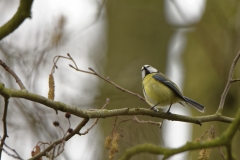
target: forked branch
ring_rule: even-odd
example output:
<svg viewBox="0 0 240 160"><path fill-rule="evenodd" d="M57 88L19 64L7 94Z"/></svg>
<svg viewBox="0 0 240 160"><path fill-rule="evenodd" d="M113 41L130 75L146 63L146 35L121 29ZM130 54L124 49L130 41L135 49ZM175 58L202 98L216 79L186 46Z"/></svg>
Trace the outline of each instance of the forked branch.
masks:
<svg viewBox="0 0 240 160"><path fill-rule="evenodd" d="M230 70L227 83L223 92L221 96L221 98L219 106L217 112L216 110L216 114L217 114L221 115L224 105L226 97L230 88L232 82L235 82L239 80L237 79L232 79L235 67L240 57L240 50L234 59L232 64Z"/></svg>

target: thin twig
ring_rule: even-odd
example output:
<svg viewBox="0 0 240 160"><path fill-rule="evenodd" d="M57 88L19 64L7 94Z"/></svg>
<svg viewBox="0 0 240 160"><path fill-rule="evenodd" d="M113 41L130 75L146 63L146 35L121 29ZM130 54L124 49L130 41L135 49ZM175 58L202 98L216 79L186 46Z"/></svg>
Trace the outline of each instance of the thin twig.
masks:
<svg viewBox="0 0 240 160"><path fill-rule="evenodd" d="M231 83L240 81L240 79L233 79L232 78Z"/></svg>
<svg viewBox="0 0 240 160"><path fill-rule="evenodd" d="M156 122L148 120L147 121L143 120L139 120L136 116L132 116L134 117L133 120L138 123L147 124L147 123L155 125L158 125L161 129L162 123L163 122Z"/></svg>
<svg viewBox="0 0 240 160"><path fill-rule="evenodd" d="M2 154L3 146L5 142L5 139L8 137L7 132L7 120L6 122L7 114L9 99L9 97L4 97L5 102L3 103L5 103L4 106L4 111L2 120L3 122L3 136L1 140L0 149L0 160L2 156Z"/></svg>
<svg viewBox="0 0 240 160"><path fill-rule="evenodd" d="M213 125L212 125L209 131L211 133L213 140L215 137L215 131ZM218 148L220 152L220 154L224 160L226 160L226 159L223 152L221 147L219 145Z"/></svg>
<svg viewBox="0 0 240 160"><path fill-rule="evenodd" d="M17 151L11 148L5 143L4 142L4 146L5 146L10 150L15 153L15 155L8 153L3 147L3 151L10 156L11 156L17 159L23 160L23 158L21 158L21 156L16 152Z"/></svg>
<svg viewBox="0 0 240 160"><path fill-rule="evenodd" d="M111 133L112 133L118 129L121 123L126 122L132 120L138 123L145 124L147 123L156 125L160 126L161 129L161 124L163 123L159 122L150 121L150 120L148 121L140 120L135 116L130 117L132 118L125 118L127 119L120 117L122 116L117 116L115 119L113 126L114 124L114 126ZM117 125L117 119L121 119L121 120Z"/></svg>
<svg viewBox="0 0 240 160"><path fill-rule="evenodd" d="M129 118L125 119L119 116L117 116L114 124L114 130L118 129L121 123L126 122L130 120L133 120L132 116L131 118ZM120 118L121 120L116 127L117 118Z"/></svg>
<svg viewBox="0 0 240 160"><path fill-rule="evenodd" d="M88 128L85 132L81 133L80 132L78 133L80 136L85 135L96 125L99 119L98 117L96 120L95 118L95 120L91 127Z"/></svg>
<svg viewBox="0 0 240 160"><path fill-rule="evenodd" d="M53 149L55 146L63 142L61 141L63 140L62 137L61 139L55 141L50 145L43 151L29 159L27 160L34 160L38 159L38 158L46 155L46 153ZM84 118L79 124L73 131L73 132L68 134L64 139L66 141L67 141L75 135L79 133L79 132L86 124L89 120L88 118Z"/></svg>
<svg viewBox="0 0 240 160"><path fill-rule="evenodd" d="M16 159L23 160L21 157L19 157L16 155L10 153L6 150L5 149L4 147L3 149L3 153L4 151L7 155Z"/></svg>
<svg viewBox="0 0 240 160"><path fill-rule="evenodd" d="M225 157L221 147L219 146L218 146L220 153L220 154L224 160L227 160L226 157Z"/></svg>
<svg viewBox="0 0 240 160"><path fill-rule="evenodd" d="M63 136L62 141L58 146L57 154L55 156L55 150L57 146L56 144L54 147L52 153L52 160L61 154L64 150L65 142L65 138L68 132L67 131L64 135L64 132L61 126L59 125L58 127L62 130Z"/></svg>
<svg viewBox="0 0 240 160"><path fill-rule="evenodd" d="M209 128L211 129L209 129L203 133L201 137L200 136L201 141L202 141L204 137L208 132L208 136L209 138L209 134L212 133L214 133L214 129L213 125ZM212 139L214 139L214 134L212 134L211 140Z"/></svg>
<svg viewBox="0 0 240 160"><path fill-rule="evenodd" d="M57 70L58 66L57 68L57 63L60 58L67 59L68 59L72 60L68 57L63 56L57 55L59 56L55 56L53 59L53 66L51 72L52 75L55 71L55 67Z"/></svg>
<svg viewBox="0 0 240 160"><path fill-rule="evenodd" d="M216 110L216 114L221 115L224 105L226 97L231 85L233 75L234 71L234 69L239 59L240 55L240 50L233 61L232 66L231 66L228 78L228 80L223 93L221 96L221 98L219 106L217 112Z"/></svg>
<svg viewBox="0 0 240 160"><path fill-rule="evenodd" d="M91 72L79 69L76 64L76 63L72 57L71 57L69 53L67 54L71 60L74 64L74 65L73 67L70 63L69 66L77 71L85 73L94 75L107 82L111 84L117 88L118 89L124 92L126 92L139 98L144 101L145 101L145 98L136 93L130 91L122 87L111 81L109 77L105 78L98 74L95 70L90 67L88 69L93 72Z"/></svg>
<svg viewBox="0 0 240 160"><path fill-rule="evenodd" d="M54 146L51 152L51 154L49 160L53 160L54 159L54 155L56 147L56 144L54 144Z"/></svg>
<svg viewBox="0 0 240 160"><path fill-rule="evenodd" d="M62 145L59 146L57 154L54 156L54 158L58 157L64 151L64 146L65 146L65 140L64 143L62 143ZM60 147L62 147L60 148ZM60 150L61 149L61 150Z"/></svg>
<svg viewBox="0 0 240 160"><path fill-rule="evenodd" d="M87 134L97 123L99 119L98 117L97 120L96 118L92 126L88 128L85 132L81 133L79 132L80 137L82 135L83 135ZM107 97L106 102L101 109L101 110L105 108L110 102L110 99L108 98Z"/></svg>
<svg viewBox="0 0 240 160"><path fill-rule="evenodd" d="M16 81L16 82L19 86L21 90L26 90L26 89L24 85L20 79L14 71L10 68L0 59L0 65L8 72L13 76Z"/></svg>
<svg viewBox="0 0 240 160"><path fill-rule="evenodd" d="M209 130L205 131L200 138L202 142L204 137L208 132L208 137L212 139L215 139L215 135L214 126L212 125ZM222 149L219 145L218 148L220 152L220 154L224 160L226 160L226 159L222 151Z"/></svg>

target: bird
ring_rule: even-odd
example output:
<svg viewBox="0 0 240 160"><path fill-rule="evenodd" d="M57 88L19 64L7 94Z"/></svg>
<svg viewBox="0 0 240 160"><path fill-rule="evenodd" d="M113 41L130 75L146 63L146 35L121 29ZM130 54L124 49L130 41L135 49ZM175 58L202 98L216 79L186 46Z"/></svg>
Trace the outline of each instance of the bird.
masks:
<svg viewBox="0 0 240 160"><path fill-rule="evenodd" d="M201 104L183 95L177 85L173 82L166 76L155 68L149 65L143 65L141 70L142 74L142 84L143 92L146 102L150 105L152 110L156 112L160 111L155 107L158 106L166 106L170 105L166 113L171 113L170 111L172 104L176 103L180 103L182 105L186 104L190 106L203 113L205 111L205 107Z"/></svg>

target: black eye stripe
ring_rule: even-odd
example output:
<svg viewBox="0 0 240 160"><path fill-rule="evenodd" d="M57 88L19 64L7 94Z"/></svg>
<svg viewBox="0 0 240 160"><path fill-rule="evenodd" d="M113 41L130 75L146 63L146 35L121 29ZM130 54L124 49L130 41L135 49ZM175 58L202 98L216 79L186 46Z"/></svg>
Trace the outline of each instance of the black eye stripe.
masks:
<svg viewBox="0 0 240 160"><path fill-rule="evenodd" d="M152 67L149 65L144 65L141 70L141 71L145 71L146 75L151 73L150 72L148 69L148 68Z"/></svg>
<svg viewBox="0 0 240 160"><path fill-rule="evenodd" d="M141 70L143 71L145 69L151 67L149 65L145 67L144 65Z"/></svg>

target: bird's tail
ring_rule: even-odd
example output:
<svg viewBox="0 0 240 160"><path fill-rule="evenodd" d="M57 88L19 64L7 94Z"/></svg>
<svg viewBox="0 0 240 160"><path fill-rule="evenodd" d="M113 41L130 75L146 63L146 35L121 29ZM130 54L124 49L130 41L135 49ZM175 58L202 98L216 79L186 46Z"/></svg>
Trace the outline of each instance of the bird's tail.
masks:
<svg viewBox="0 0 240 160"><path fill-rule="evenodd" d="M205 111L205 107L199 103L187 97L184 97L184 99L185 99L187 104L193 107L199 111L203 113Z"/></svg>

